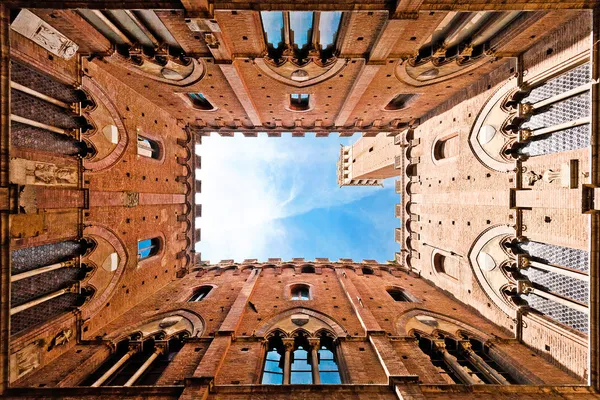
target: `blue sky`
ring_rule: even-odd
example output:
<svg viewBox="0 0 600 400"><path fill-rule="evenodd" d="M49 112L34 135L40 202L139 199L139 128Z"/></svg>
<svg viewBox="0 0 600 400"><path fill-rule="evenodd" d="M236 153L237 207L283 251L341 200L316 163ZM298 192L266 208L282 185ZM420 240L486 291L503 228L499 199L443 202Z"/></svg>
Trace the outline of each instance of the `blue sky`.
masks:
<svg viewBox="0 0 600 400"><path fill-rule="evenodd" d="M255 258L262 262L271 257L287 260L296 257L303 257L308 260L320 257L336 260L340 258L373 259L383 262L392 259L399 246L394 240L394 228L399 226L399 220L394 217L394 205L399 202L399 196L394 191L394 179L386 180L384 188L360 187L338 187L336 175L336 165L339 155L340 144L349 145L360 137L340 138L333 134L328 138L316 138L311 133L304 138L292 138L289 134L279 138L269 138L261 135L257 138L246 138L237 134L232 139L214 135L203 138L203 144L195 149L202 157L202 169L195 172L202 183L202 193L197 195L197 202L202 204L202 217L197 219L203 240L195 246L202 254L202 259L217 262L224 258L239 261Z"/></svg>

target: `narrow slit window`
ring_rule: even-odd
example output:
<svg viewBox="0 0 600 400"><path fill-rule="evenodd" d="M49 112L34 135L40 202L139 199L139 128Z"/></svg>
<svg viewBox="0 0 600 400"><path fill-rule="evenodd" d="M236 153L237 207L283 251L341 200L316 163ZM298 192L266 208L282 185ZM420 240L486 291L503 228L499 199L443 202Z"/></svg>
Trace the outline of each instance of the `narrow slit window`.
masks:
<svg viewBox="0 0 600 400"><path fill-rule="evenodd" d="M156 159L160 159L160 148L159 143L155 141L144 136L138 135L137 142L137 151L138 155L150 158Z"/></svg>
<svg viewBox="0 0 600 400"><path fill-rule="evenodd" d="M291 94L290 97L290 109L294 111L305 111L309 109L310 103L310 95L308 94Z"/></svg>
<svg viewBox="0 0 600 400"><path fill-rule="evenodd" d="M148 239L138 241L138 261L141 260L146 259L155 255L159 253L160 249L160 243L161 245L160 239L156 238Z"/></svg>
<svg viewBox="0 0 600 400"><path fill-rule="evenodd" d="M201 93L188 93L188 96L191 101L194 108L201 110L209 111L214 109L214 107L206 97Z"/></svg>

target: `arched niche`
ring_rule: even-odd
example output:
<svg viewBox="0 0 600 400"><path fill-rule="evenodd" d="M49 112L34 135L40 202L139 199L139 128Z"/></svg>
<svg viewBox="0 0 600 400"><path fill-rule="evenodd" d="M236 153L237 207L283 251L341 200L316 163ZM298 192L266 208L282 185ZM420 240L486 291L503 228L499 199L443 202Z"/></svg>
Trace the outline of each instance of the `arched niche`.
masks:
<svg viewBox="0 0 600 400"><path fill-rule="evenodd" d="M99 172L109 168L117 163L123 156L128 144L129 139L129 135L119 113L116 106L102 87L91 77L84 75L82 79L82 88L86 92L94 99L96 106L92 108L83 110L88 120L92 121L97 128L83 136L92 144L96 150L96 155L91 158L83 160L84 166L89 173Z"/></svg>
<svg viewBox="0 0 600 400"><path fill-rule="evenodd" d="M491 336L487 333L455 318L426 310L417 308L408 311L399 318L396 325L398 335L411 335L415 331L435 336L436 332L445 332L456 337L460 337L462 332L468 332L472 335L476 336L483 341L491 339Z"/></svg>
<svg viewBox="0 0 600 400"><path fill-rule="evenodd" d="M117 342L131 335L137 335L142 339L150 337L159 333L163 333L166 338L180 333L185 332L191 337L196 337L201 336L204 331L205 325L204 321L199 315L187 310L175 310L165 313L160 313L151 317L116 330L108 334L105 339Z"/></svg>
<svg viewBox="0 0 600 400"><path fill-rule="evenodd" d="M506 269L509 264L514 261L510 253L508 253L502 243L509 238L514 237L515 233L514 229L510 226L506 225L499 225L487 229L480 234L474 242L468 254L469 261L479 285L486 294L500 309L513 318L515 318L518 307L506 293L516 290L516 282L514 278Z"/></svg>
<svg viewBox="0 0 600 400"><path fill-rule="evenodd" d="M325 329L332 333L337 337L343 337L347 336L347 332L333 319L317 311L305 308L294 308L283 312L273 317L264 324L256 331L256 336L266 337L270 332L278 330L284 332L288 335L295 331L301 329L307 332L310 336L314 336L318 332Z"/></svg>
<svg viewBox="0 0 600 400"><path fill-rule="evenodd" d="M92 251L82 257L82 263L90 265L94 267L92 273L86 278L84 282L95 289L95 295L91 300L82 306L82 317L86 319L90 318L97 314L102 307L112 297L125 270L129 256L125 245L119 236L112 230L105 226L95 224L84 228L83 234L84 238L93 240L96 245Z"/></svg>
<svg viewBox="0 0 600 400"><path fill-rule="evenodd" d="M255 58L254 64L259 72L261 72L275 80L289 86L300 88L311 86L325 81L343 71L347 65L349 61L345 59L335 59L325 64L319 63L312 60L304 65L297 65L291 60L287 60L279 65L262 58Z"/></svg>
<svg viewBox="0 0 600 400"><path fill-rule="evenodd" d="M516 109L512 108L508 103L518 90L516 79L511 78L498 90L490 97L479 113L471 129L468 142L476 158L485 166L490 169L500 172L511 172L515 167L515 163L513 159L505 154L505 150L509 148L517 139L517 133L507 128L511 120L516 114Z"/></svg>
<svg viewBox="0 0 600 400"><path fill-rule="evenodd" d="M203 79L207 69L204 61L192 58L188 58L183 62L179 62L169 59L164 66L151 62L144 62L140 65L135 64L115 51L110 57L104 59L109 63L115 65L119 68L123 68L130 72L155 81L173 86L184 87L189 86Z"/></svg>
<svg viewBox="0 0 600 400"><path fill-rule="evenodd" d="M431 151L432 160L434 164L439 165L455 160L459 154L459 137L458 132L454 132L450 134L443 134L438 136L434 141Z"/></svg>
<svg viewBox="0 0 600 400"><path fill-rule="evenodd" d="M479 58L470 60L467 62L461 62L457 60L450 61L443 63L437 63L434 58L423 62L415 62L412 60L404 61L400 60L396 65L395 72L397 79L411 86L418 87L428 86L446 81L465 74L493 61L493 58L484 55Z"/></svg>

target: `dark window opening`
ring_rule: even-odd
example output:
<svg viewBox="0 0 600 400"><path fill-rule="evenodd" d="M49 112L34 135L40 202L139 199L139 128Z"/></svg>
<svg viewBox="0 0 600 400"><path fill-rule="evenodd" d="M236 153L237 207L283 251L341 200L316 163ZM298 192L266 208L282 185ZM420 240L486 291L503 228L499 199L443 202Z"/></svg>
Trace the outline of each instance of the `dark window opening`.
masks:
<svg viewBox="0 0 600 400"><path fill-rule="evenodd" d="M310 300L310 289L308 285L300 284L292 286L291 291L291 300Z"/></svg>
<svg viewBox="0 0 600 400"><path fill-rule="evenodd" d="M294 111L305 111L309 109L310 104L310 95L308 94L291 94L290 97L290 109Z"/></svg>
<svg viewBox="0 0 600 400"><path fill-rule="evenodd" d="M161 240L158 238L153 238L151 239L147 239L138 241L138 261L151 257L159 253L161 245Z"/></svg>
<svg viewBox="0 0 600 400"><path fill-rule="evenodd" d="M212 289L212 286L202 286L194 291L194 293L190 299L189 298L188 302L197 302L201 301L206 298L206 297Z"/></svg>
<svg viewBox="0 0 600 400"><path fill-rule="evenodd" d="M315 273L315 268L312 266L305 266L301 268L301 273Z"/></svg>
<svg viewBox="0 0 600 400"><path fill-rule="evenodd" d="M384 109L389 111L400 110L404 109L410 106L410 104L419 96L416 94L398 94L392 99Z"/></svg>
<svg viewBox="0 0 600 400"><path fill-rule="evenodd" d="M363 266L362 271L363 275L373 275L374 273L373 269L372 268L364 267Z"/></svg>
<svg viewBox="0 0 600 400"><path fill-rule="evenodd" d="M399 289L389 289L387 290L388 294L396 301L399 302L411 302L413 301L403 290Z"/></svg>
<svg viewBox="0 0 600 400"><path fill-rule="evenodd" d="M201 110L205 110L206 111L215 109L214 108L214 107L202 93L188 93L188 97L192 102L194 108Z"/></svg>

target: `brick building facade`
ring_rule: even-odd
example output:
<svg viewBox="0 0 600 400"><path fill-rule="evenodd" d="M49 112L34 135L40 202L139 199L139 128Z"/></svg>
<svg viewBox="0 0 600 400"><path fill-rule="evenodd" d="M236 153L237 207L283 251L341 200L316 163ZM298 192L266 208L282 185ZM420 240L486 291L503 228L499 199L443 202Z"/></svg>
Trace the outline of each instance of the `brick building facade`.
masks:
<svg viewBox="0 0 600 400"><path fill-rule="evenodd" d="M596 398L598 388L598 208L598 34L600 27L595 1L454 2L439 0L384 2L220 2L177 0L81 1L46 2L44 8L28 0L10 0L0 5L1 91L2 307L0 311L0 371L3 394L10 398L138 398L178 399L323 398L339 399ZM204 262L192 245L200 240L202 207L193 200L202 187L193 172L202 165L193 149L207 135L231 136L237 132L251 138L263 132L274 138L290 131L294 137L363 134L356 148L368 149L361 174L383 169L386 177L396 175L401 225L394 234L401 248L388 263L292 259ZM342 147L339 168L343 177L345 152ZM310 22L305 32L297 22L300 17Z"/></svg>

